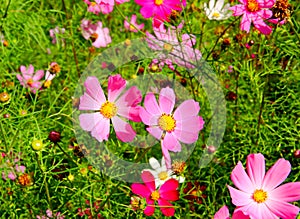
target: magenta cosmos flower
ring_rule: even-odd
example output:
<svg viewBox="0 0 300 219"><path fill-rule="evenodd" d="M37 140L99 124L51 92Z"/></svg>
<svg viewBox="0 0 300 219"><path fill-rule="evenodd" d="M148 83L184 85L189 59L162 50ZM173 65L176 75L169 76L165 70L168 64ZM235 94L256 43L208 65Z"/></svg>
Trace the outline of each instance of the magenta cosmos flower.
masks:
<svg viewBox="0 0 300 219"><path fill-rule="evenodd" d="M137 21L137 17L134 13L134 16L133 14L130 20L130 24L127 20L128 20L128 17L126 17L126 19L124 21L124 25L125 29L130 31L131 32L138 32L138 30L142 30L144 28L144 24L142 23L143 24L138 24Z"/></svg>
<svg viewBox="0 0 300 219"><path fill-rule="evenodd" d="M155 202L157 201L161 211L166 216L172 216L175 214L175 210L172 204L168 201L175 201L179 199L178 185L179 185L178 181L174 179L170 179L165 182L157 191L155 185L154 176L150 172L144 171L141 175L142 181L143 179L144 184L136 183L132 184L131 187L133 193L141 196L146 199L147 206L144 210L144 214L148 216L154 215L155 207Z"/></svg>
<svg viewBox="0 0 300 219"><path fill-rule="evenodd" d="M85 0L84 1L88 6L88 11L93 13L97 15L101 12L103 14L108 14L112 12L114 7L114 0L97 0L93 1Z"/></svg>
<svg viewBox="0 0 300 219"><path fill-rule="evenodd" d="M251 23L252 21L255 28L256 28L262 33L266 35L271 33L272 32L272 28L267 25L264 21L264 19L268 19L272 17L272 11L267 9L272 8L276 0L239 0L240 4L234 6L230 8L229 9L233 11L233 16L238 16L243 15L242 20L240 25L240 29L249 32Z"/></svg>
<svg viewBox="0 0 300 219"><path fill-rule="evenodd" d="M110 43L112 42L111 38L109 34L109 30L107 27L103 28L102 24L103 23L99 21L95 24L92 24L91 21L87 20L88 19L83 19L81 22L81 24L82 34L85 39L88 40L90 39L92 41L92 45L97 48L104 47L105 47Z"/></svg>
<svg viewBox="0 0 300 219"><path fill-rule="evenodd" d="M169 22L171 20L169 18L173 10L180 11L182 10L182 6L186 6L186 0L138 0L134 0L137 4L142 6L140 12L144 18L154 18L154 27L158 27L163 23L161 22L165 21Z"/></svg>
<svg viewBox="0 0 300 219"><path fill-rule="evenodd" d="M229 211L227 206L226 205L221 208L220 209L214 216L214 219L230 219L230 216ZM242 211L238 211L238 209L236 209L233 214L232 217L232 219L249 219L249 216L244 214Z"/></svg>
<svg viewBox="0 0 300 219"><path fill-rule="evenodd" d="M250 216L253 219L275 219L279 217L283 219L294 219L299 212L299 208L298 207L288 203L296 201L300 199L300 182L295 182L289 183L279 186L287 177L291 170L290 162L282 158L277 161L265 175L265 160L263 154L250 154L247 158L247 174L245 171L241 162L238 162L231 175L231 180L238 189L228 186L232 200L232 203L237 206L239 210Z"/></svg>
<svg viewBox="0 0 300 219"><path fill-rule="evenodd" d="M202 117L198 116L199 110L200 110L199 103L191 99L183 102L178 107L173 113L175 102L175 95L174 90L168 87L161 89L159 96L159 105L157 102L154 93L149 93L145 96L144 105L145 108L140 107L140 116L143 122L144 123L149 126L146 130L153 136L161 141L162 152L166 163L167 168L171 168L171 161L169 151L178 152L182 151L180 142L187 144L191 144L197 141L199 132L203 127L204 122Z"/></svg>
<svg viewBox="0 0 300 219"><path fill-rule="evenodd" d="M79 110L91 110L95 112L91 113L84 113L79 116L80 125L85 131L90 131L92 136L100 142L104 140L108 140L110 128L110 120L111 120L118 139L124 142L129 142L133 140L136 134L131 125L124 121L121 117L137 122L141 122L139 115L139 106L137 106L142 100L141 92L134 86L126 91L125 92L126 82L119 74L109 77L108 82L108 98L107 100L97 78L92 76L87 78L84 84L86 91L80 98ZM124 91L123 95L120 94Z"/></svg>
<svg viewBox="0 0 300 219"><path fill-rule="evenodd" d="M17 74L16 76L22 86L26 88L30 88L30 90L32 93L36 93L37 90L41 89L42 82L38 81L42 79L44 75L44 71L43 70L39 70L34 73L34 67L30 64L27 70L25 66L21 66L20 68L21 74Z"/></svg>

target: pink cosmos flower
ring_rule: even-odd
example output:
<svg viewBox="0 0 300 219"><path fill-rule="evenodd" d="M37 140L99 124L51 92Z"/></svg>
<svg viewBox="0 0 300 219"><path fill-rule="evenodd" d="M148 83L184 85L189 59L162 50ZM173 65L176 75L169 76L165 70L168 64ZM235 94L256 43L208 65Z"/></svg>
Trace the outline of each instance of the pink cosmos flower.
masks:
<svg viewBox="0 0 300 219"><path fill-rule="evenodd" d="M203 128L204 122L202 117L198 116L199 110L200 110L199 103L191 99L187 100L180 104L174 112L173 111L175 104L175 94L172 88L167 87L162 89L161 90L159 96L159 105L157 102L154 93L148 93L145 97L144 104L145 108L141 107L139 113L140 117L145 124L148 125L147 131L157 139L161 140L162 151L166 164L167 168L171 168L171 161L169 151L177 152L181 152L181 145L179 141L187 144L191 144L197 141L199 132Z"/></svg>
<svg viewBox="0 0 300 219"><path fill-rule="evenodd" d="M133 14L130 20L130 24L127 20L128 20L128 17L126 17L126 19L124 21L124 25L125 29L130 31L133 32L138 32L138 30L142 30L144 28L144 24L142 23L143 24L138 24L137 21L137 16L134 14Z"/></svg>
<svg viewBox="0 0 300 219"><path fill-rule="evenodd" d="M229 9L233 11L233 16L238 16L243 15L242 20L240 25L240 29L249 32L251 23L252 22L256 29L257 29L262 33L266 35L270 34L272 32L272 28L267 25L264 21L264 19L268 19L272 17L272 11L267 9L272 8L276 0L239 0L240 4L234 6L230 8Z"/></svg>
<svg viewBox="0 0 300 219"><path fill-rule="evenodd" d="M99 21L95 24L92 24L91 21L87 20L88 19L83 19L81 22L81 24L82 34L85 39L88 40L90 39L92 41L92 45L97 48L104 47L105 47L110 43L112 42L111 38L109 34L109 30L107 27L105 28L102 27L102 23L103 22Z"/></svg>
<svg viewBox="0 0 300 219"><path fill-rule="evenodd" d="M142 6L140 12L144 18L154 18L154 27L158 27L165 21L169 22L170 20L169 18L172 12L172 10L180 11L182 10L182 6L186 6L186 0L139 0L135 0L135 3Z"/></svg>
<svg viewBox="0 0 300 219"><path fill-rule="evenodd" d="M226 205L225 205L214 215L214 219L230 219L230 216L229 211ZM251 218L249 216L244 214L242 211L238 211L238 209L236 209L233 214L232 217L232 219L247 219Z"/></svg>
<svg viewBox="0 0 300 219"><path fill-rule="evenodd" d="M155 208L155 202L157 201L161 211L166 216L172 216L175 214L175 210L172 204L168 201L175 201L179 199L178 185L179 185L178 181L174 179L168 179L157 191L156 189L153 175L149 171L144 171L141 175L142 181L143 179L144 184L136 183L132 184L131 187L133 193L141 196L146 199L147 206L144 210L144 214L147 216L153 215Z"/></svg>
<svg viewBox="0 0 300 219"><path fill-rule="evenodd" d="M83 0L88 6L88 11L93 13L97 15L101 12L103 14L108 14L112 12L113 10L114 4L114 0L97 0L90 2L92 1L87 0Z"/></svg>
<svg viewBox="0 0 300 219"><path fill-rule="evenodd" d="M111 120L118 139L124 142L129 142L133 140L136 134L131 125L124 121L121 117L137 122L141 122L139 115L139 106L137 106L142 100L141 92L134 86L126 91L125 92L126 82L119 74L109 77L108 82L108 98L107 100L97 78L92 76L87 78L84 84L86 91L83 96L80 97L80 101L79 110L91 110L95 112L91 113L84 113L79 116L80 125L85 131L90 131L92 136L100 142L104 140L108 140L110 128L110 120ZM124 91L123 95L120 94Z"/></svg>
<svg viewBox="0 0 300 219"><path fill-rule="evenodd" d="M126 2L129 2L131 0L116 0L117 5L118 4L122 4Z"/></svg>
<svg viewBox="0 0 300 219"><path fill-rule="evenodd" d="M57 26L53 29L50 29L49 32L50 36L52 39L52 44L56 44L57 42L57 40L56 35L60 34L64 34L65 32L65 28L61 28Z"/></svg>
<svg viewBox="0 0 300 219"><path fill-rule="evenodd" d="M37 90L41 89L42 82L38 81L42 79L44 75L44 71L43 70L39 70L34 73L34 67L30 64L27 70L25 66L21 66L20 68L21 74L17 74L16 76L22 86L26 88L30 88L30 90L32 93L36 93Z"/></svg>
<svg viewBox="0 0 300 219"><path fill-rule="evenodd" d="M158 55L158 58L165 63L175 63L180 66L188 68L194 68L195 66L193 63L201 59L202 56L200 51L192 47L196 44L196 36L189 34L182 34L180 39L178 39L178 35L180 35L181 30L183 26L183 22L177 27L169 27L167 31L163 24L158 28L154 28L154 32L155 36L146 31L146 36L147 36L146 40L150 48L157 51L161 51L161 54Z"/></svg>
<svg viewBox="0 0 300 219"><path fill-rule="evenodd" d="M233 170L231 176L231 180L238 189L228 186L232 200L232 203L238 207L239 211L242 211L253 219L275 219L279 217L283 219L290 219L295 218L299 211L298 207L288 203L296 201L300 199L300 182L287 183L281 186L279 186L287 177L291 170L290 162L282 158L277 161L265 175L265 160L263 154L250 154L247 158L247 174L245 171L241 162L239 162Z"/></svg>

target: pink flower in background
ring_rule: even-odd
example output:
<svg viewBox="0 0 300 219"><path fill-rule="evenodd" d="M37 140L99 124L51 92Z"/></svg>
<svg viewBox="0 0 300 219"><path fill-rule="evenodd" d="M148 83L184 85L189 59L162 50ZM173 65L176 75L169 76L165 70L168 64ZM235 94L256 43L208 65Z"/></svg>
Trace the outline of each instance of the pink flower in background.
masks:
<svg viewBox="0 0 300 219"><path fill-rule="evenodd" d="M34 71L34 67L30 64L27 70L25 66L21 66L20 68L21 74L17 74L16 76L22 86L26 88L30 88L30 90L32 93L36 93L37 90L41 89L41 87L42 83L38 80L41 80L44 76L44 71L42 70L37 70L35 74Z"/></svg>
<svg viewBox="0 0 300 219"><path fill-rule="evenodd" d="M116 0L117 5L118 4L122 4L126 2L129 2L131 0Z"/></svg>
<svg viewBox="0 0 300 219"><path fill-rule="evenodd" d="M170 22L169 18L172 12L172 10L181 11L183 6L186 6L186 0L180 1L182 0L135 0L135 3L142 6L140 12L144 18L154 18L154 27L158 27L165 21Z"/></svg>
<svg viewBox="0 0 300 219"><path fill-rule="evenodd" d="M137 17L134 13L134 16L133 14L130 20L130 23L128 23L128 17L126 17L126 19L124 21L124 25L125 29L130 31L133 32L138 32L138 30L142 30L144 28L144 24L142 23L143 24L138 24L137 21Z"/></svg>
<svg viewBox="0 0 300 219"><path fill-rule="evenodd" d="M230 216L229 211L227 207L228 206L224 206L214 215L214 219L230 219ZM242 212L237 209L233 212L232 219L249 219L250 217L246 215Z"/></svg>
<svg viewBox="0 0 300 219"><path fill-rule="evenodd" d="M61 28L57 26L53 29L50 29L49 32L50 36L52 39L52 44L56 44L57 42L56 34L57 35L64 34L65 32L65 28Z"/></svg>
<svg viewBox="0 0 300 219"><path fill-rule="evenodd" d="M136 134L130 124L124 121L121 117L137 122L141 122L139 115L139 107L138 105L142 99L141 92L134 86L126 91L125 92L126 82L119 74L109 77L108 82L108 98L107 100L98 80L96 77L91 76L87 78L84 84L86 91L83 96L80 97L80 101L79 110L93 110L93 113L84 113L79 116L80 125L85 131L90 131L92 136L100 142L104 140L108 140L110 128L110 120L111 120L118 139L124 142L129 142L133 140ZM124 91L123 95L120 94Z"/></svg>
<svg viewBox="0 0 300 219"><path fill-rule="evenodd" d="M154 214L155 208L155 202L157 201L161 211L162 211L163 215L168 216L172 216L175 214L175 210L172 204L168 201L175 201L179 199L178 185L179 185L178 181L174 179L168 179L157 191L156 189L153 175L149 171L144 171L141 175L142 181L143 179L144 184L136 183L132 184L131 187L133 193L139 195L144 198L145 198L148 206L144 209L144 213L146 216L150 216Z"/></svg>
<svg viewBox="0 0 300 219"><path fill-rule="evenodd" d="M234 6L229 8L229 9L233 11L233 16L238 16L243 15L242 20L240 25L240 29L249 32L251 23L262 33L266 35L270 34L272 32L272 28L267 25L263 20L268 19L272 17L272 11L268 9L272 8L275 3L276 0L239 0L240 4Z"/></svg>
<svg viewBox="0 0 300 219"><path fill-rule="evenodd" d="M292 182L279 186L287 177L291 170L290 162L282 158L280 159L265 173L265 160L263 154L250 154L247 158L247 174L240 161L233 170L231 176L231 180L238 189L228 186L232 200L232 203L238 207L239 211L242 211L253 219L279 218L286 219L290 219L295 218L299 212L299 208L298 207L288 203L300 200L300 182Z"/></svg>
<svg viewBox="0 0 300 219"><path fill-rule="evenodd" d="M106 47L108 44L112 42L111 38L109 34L109 30L107 27L105 28L102 27L102 22L98 21L96 24L92 24L91 21L87 20L88 19L83 19L81 22L81 24L82 34L85 39L88 40L90 39L92 41L92 45L97 48L104 47Z"/></svg>
<svg viewBox="0 0 300 219"><path fill-rule="evenodd" d="M97 0L90 2L92 1L87 0L83 0L88 6L88 11L93 13L97 15L101 12L103 14L108 14L112 12L113 10L114 4L114 0Z"/></svg>
<svg viewBox="0 0 300 219"><path fill-rule="evenodd" d="M15 154L11 152L8 155L4 153L1 154L3 158L8 157L9 157L4 164L0 165L0 169L2 169L2 176L3 180L7 180L7 178L8 178L13 181L17 178L17 174L20 173L24 173L26 168L25 166L21 165L18 164L21 158L20 157L21 154Z"/></svg>
<svg viewBox="0 0 300 219"><path fill-rule="evenodd" d="M154 32L155 36L154 36L147 31L146 34L147 37L146 40L150 48L157 51L163 52L157 56L162 62L162 60L166 63L175 63L180 66L188 68L194 68L195 66L193 63L201 59L202 56L200 51L192 47L196 44L196 36L189 34L182 34L180 39L178 39L178 34L180 37L180 33L183 26L183 22L177 27L169 27L167 31L163 24L158 28L154 28Z"/></svg>
<svg viewBox="0 0 300 219"><path fill-rule="evenodd" d="M178 152L182 151L180 142L187 144L191 144L197 141L199 132L203 128L204 122L202 117L198 116L199 110L200 110L199 103L191 99L181 103L173 113L176 98L173 89L168 87L161 89L159 96L159 105L157 102L154 93L148 93L145 97L144 104L144 108L140 107L140 116L143 122L144 123L149 126L147 130L150 134L161 141L162 152L166 163L167 168L171 168L171 160L169 151Z"/></svg>

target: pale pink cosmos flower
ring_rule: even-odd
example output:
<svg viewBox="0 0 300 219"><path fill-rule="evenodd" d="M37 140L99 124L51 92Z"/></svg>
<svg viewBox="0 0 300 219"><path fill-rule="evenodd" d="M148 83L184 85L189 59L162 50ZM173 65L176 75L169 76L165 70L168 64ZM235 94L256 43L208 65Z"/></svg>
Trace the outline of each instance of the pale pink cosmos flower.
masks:
<svg viewBox="0 0 300 219"><path fill-rule="evenodd" d="M242 20L240 25L240 29L249 32L250 30L251 23L262 33L266 35L270 34L272 32L272 28L267 25L263 20L268 19L272 17L272 11L268 9L272 8L275 3L276 0L239 0L240 4L234 6L229 8L229 9L233 11L233 16L238 16L243 15Z"/></svg>
<svg viewBox="0 0 300 219"><path fill-rule="evenodd" d="M116 0L117 5L118 4L122 4L126 2L129 2L131 0Z"/></svg>
<svg viewBox="0 0 300 219"><path fill-rule="evenodd" d="M291 170L290 162L282 158L280 159L265 173L265 160L263 155L259 153L260 154L252 154L248 155L246 165L247 163L247 174L240 160L232 172L231 179L238 189L228 186L232 200L232 203L238 207L239 211L242 211L253 219L275 219L279 217L283 219L291 219L295 218L299 212L299 207L293 205L288 203L300 200L300 182L292 182L279 186L287 177Z"/></svg>
<svg viewBox="0 0 300 219"><path fill-rule="evenodd" d="M139 0L135 0L135 3L142 6L140 12L144 18L153 18L154 20L154 27L158 27L165 21L169 22L170 20L170 16L173 10L180 11L181 11L183 6L186 6L186 0Z"/></svg>
<svg viewBox="0 0 300 219"><path fill-rule="evenodd" d="M104 47L106 47L110 42L111 44L112 40L109 34L109 30L107 27L103 28L102 26L102 22L100 21L99 20L96 24L92 24L90 20L84 19L81 22L81 24L82 34L85 39L88 40L90 39L92 41L92 45L97 48Z"/></svg>
<svg viewBox="0 0 300 219"><path fill-rule="evenodd" d="M134 14L133 14L130 20L130 24L127 20L128 20L128 17L126 17L126 19L124 21L124 25L125 29L130 31L133 32L138 32L138 30L142 30L144 27L144 23L140 24L137 23L137 16Z"/></svg>
<svg viewBox="0 0 300 219"><path fill-rule="evenodd" d="M49 34L52 39L52 44L56 44L57 43L57 39L56 35L63 34L65 33L65 28L61 28L57 26L54 28L49 30ZM63 40L64 42L64 39Z"/></svg>
<svg viewBox="0 0 300 219"><path fill-rule="evenodd" d="M220 208L218 212L214 215L214 219L230 219L230 216L228 208L225 204L222 208ZM244 214L242 211L238 211L238 207L234 212L232 216L232 219L247 219L251 218L249 216Z"/></svg>
<svg viewBox="0 0 300 219"><path fill-rule="evenodd" d="M194 63L201 59L202 56L200 50L192 48L196 43L196 37L191 34L180 34L181 30L183 26L183 22L177 27L169 27L167 31L163 24L158 28L154 28L154 32L155 36L154 36L147 31L146 34L147 37L146 40L150 48L157 51L161 51L157 58L166 63L171 63L169 62L175 63L180 66L188 68L196 68ZM177 38L181 35L181 39Z"/></svg>
<svg viewBox="0 0 300 219"><path fill-rule="evenodd" d="M103 14L108 14L112 12L114 7L114 0L94 0L96 1L83 0L88 6L88 11L93 13L97 15L101 12Z"/></svg>
<svg viewBox="0 0 300 219"><path fill-rule="evenodd" d="M42 84L43 83L39 81L44 77L44 71L42 70L37 70L34 74L34 67L30 64L28 68L24 67L26 66L21 66L20 68L21 74L17 74L16 76L22 86L26 88L30 88L30 90L32 93L36 93L37 90L41 89Z"/></svg>
<svg viewBox="0 0 300 219"><path fill-rule="evenodd" d="M136 134L130 124L122 119L125 118L136 122L140 122L139 111L139 107L138 105L142 99L141 92L134 86L126 91L125 92L126 82L119 74L109 77L108 82L108 98L107 100L97 78L93 76L87 78L84 84L86 91L80 98L79 110L92 110L92 113L84 113L79 116L80 125L83 130L91 132L91 135L99 141L108 140L110 128L110 120L111 120L118 139L124 142L129 142L133 140Z"/></svg>
<svg viewBox="0 0 300 219"><path fill-rule="evenodd" d="M146 199L147 206L144 210L144 214L147 216L153 215L155 210L155 202L157 201L161 211L162 211L163 215L168 216L172 216L175 214L175 210L172 204L168 201L177 201L179 198L178 185L179 185L178 181L174 179L170 179L165 182L158 190L156 189L153 175L149 171L144 171L141 175L142 181L143 179L144 184L136 183L132 184L131 187L133 193L141 196Z"/></svg>
<svg viewBox="0 0 300 219"><path fill-rule="evenodd" d="M171 160L169 151L178 152L182 151L180 142L187 144L191 144L197 141L199 132L203 128L204 122L202 118L198 114L200 110L199 103L191 99L187 100L180 104L173 113L176 97L173 89L167 87L160 90L158 105L154 93L147 93L144 100L144 108L141 106L139 115L144 123L149 126L147 130L150 134L161 141L162 152L166 163L167 168L171 168Z"/></svg>

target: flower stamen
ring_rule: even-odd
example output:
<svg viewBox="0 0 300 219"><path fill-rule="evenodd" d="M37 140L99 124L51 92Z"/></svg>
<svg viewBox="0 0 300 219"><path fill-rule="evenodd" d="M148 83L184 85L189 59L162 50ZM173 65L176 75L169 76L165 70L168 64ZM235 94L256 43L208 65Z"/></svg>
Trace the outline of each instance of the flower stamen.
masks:
<svg viewBox="0 0 300 219"><path fill-rule="evenodd" d="M159 6L163 4L163 0L156 0L154 1L155 5Z"/></svg>
<svg viewBox="0 0 300 219"><path fill-rule="evenodd" d="M104 103L103 103L100 109L100 112L105 118L110 119L116 115L117 114L117 110L118 110L115 104L111 102L107 101Z"/></svg>
<svg viewBox="0 0 300 219"><path fill-rule="evenodd" d="M253 194L253 198L255 202L260 203L262 203L266 201L268 197L267 192L263 191L265 190L260 189L259 190L255 190Z"/></svg>
<svg viewBox="0 0 300 219"><path fill-rule="evenodd" d="M152 192L151 195L151 199L155 201L157 201L160 197L160 195L158 191L156 190Z"/></svg>
<svg viewBox="0 0 300 219"><path fill-rule="evenodd" d="M174 131L174 130L176 126L176 121L173 117L172 115L162 114L162 115L158 120L158 124L161 129L165 131L170 132Z"/></svg>
<svg viewBox="0 0 300 219"><path fill-rule="evenodd" d="M247 5L248 10L251 12L255 12L259 10L260 9L257 1L255 0L248 0Z"/></svg>

